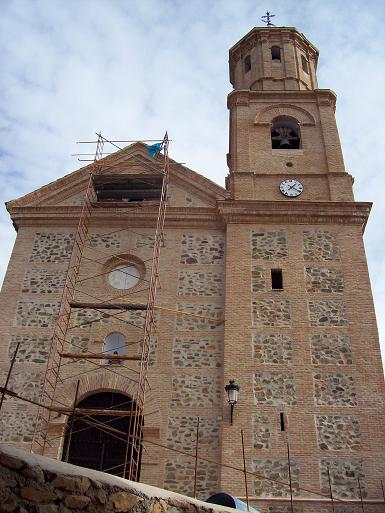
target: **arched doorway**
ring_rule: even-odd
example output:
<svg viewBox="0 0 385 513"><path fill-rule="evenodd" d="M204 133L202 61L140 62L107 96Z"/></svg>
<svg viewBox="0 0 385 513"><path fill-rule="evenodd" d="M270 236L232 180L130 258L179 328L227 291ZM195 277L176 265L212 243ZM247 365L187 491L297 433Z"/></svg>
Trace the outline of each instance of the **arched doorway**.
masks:
<svg viewBox="0 0 385 513"><path fill-rule="evenodd" d="M134 418L129 416L97 415L95 410L119 410L134 411L135 403L130 397L120 393L110 392L100 392L89 396L78 403L77 408L93 410L92 415L82 418L81 414L76 414L71 431L72 416L68 420L63 449L62 459L66 460L68 452L68 462L80 466L98 470L123 477L124 463L126 451L126 443L128 432L133 433ZM135 464L139 468L138 479L139 480L141 452L141 445L138 451L134 450L129 446L127 455L137 454ZM138 421L142 427L142 417Z"/></svg>

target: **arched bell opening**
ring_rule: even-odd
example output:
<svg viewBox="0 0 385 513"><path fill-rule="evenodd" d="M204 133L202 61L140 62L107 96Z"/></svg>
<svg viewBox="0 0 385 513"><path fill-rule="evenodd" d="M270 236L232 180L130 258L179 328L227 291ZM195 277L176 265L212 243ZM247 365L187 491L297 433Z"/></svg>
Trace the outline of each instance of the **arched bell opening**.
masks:
<svg viewBox="0 0 385 513"><path fill-rule="evenodd" d="M301 147L300 128L298 123L295 119L281 116L283 117L278 117L273 120L271 128L271 137L272 149L298 149Z"/></svg>
<svg viewBox="0 0 385 513"><path fill-rule="evenodd" d="M75 465L101 471L139 481L142 449L142 439L143 417L135 415L136 405L132 398L121 393L113 392L99 392L88 396L77 404L74 418L70 416L67 422L62 455L62 460Z"/></svg>

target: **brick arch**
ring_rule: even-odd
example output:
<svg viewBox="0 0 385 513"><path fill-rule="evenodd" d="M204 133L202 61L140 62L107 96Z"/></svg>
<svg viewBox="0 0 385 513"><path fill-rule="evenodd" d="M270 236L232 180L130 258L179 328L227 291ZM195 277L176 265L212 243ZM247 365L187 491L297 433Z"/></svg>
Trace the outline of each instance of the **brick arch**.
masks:
<svg viewBox="0 0 385 513"><path fill-rule="evenodd" d="M293 118L298 121L301 126L315 126L315 120L313 116L306 110L302 108L295 105L287 104L274 104L264 108L257 112L257 114L254 120L254 124L261 125L270 125L273 119L280 116L285 116Z"/></svg>

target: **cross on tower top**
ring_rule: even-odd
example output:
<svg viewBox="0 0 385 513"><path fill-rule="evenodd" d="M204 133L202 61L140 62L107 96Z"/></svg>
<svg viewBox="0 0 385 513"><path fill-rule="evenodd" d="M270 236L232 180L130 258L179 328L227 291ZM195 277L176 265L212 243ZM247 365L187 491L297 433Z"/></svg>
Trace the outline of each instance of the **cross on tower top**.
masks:
<svg viewBox="0 0 385 513"><path fill-rule="evenodd" d="M271 18L274 17L275 17L275 15L270 13L268 10L265 15L261 17L262 22L266 23L267 26L273 26L275 25L271 23Z"/></svg>

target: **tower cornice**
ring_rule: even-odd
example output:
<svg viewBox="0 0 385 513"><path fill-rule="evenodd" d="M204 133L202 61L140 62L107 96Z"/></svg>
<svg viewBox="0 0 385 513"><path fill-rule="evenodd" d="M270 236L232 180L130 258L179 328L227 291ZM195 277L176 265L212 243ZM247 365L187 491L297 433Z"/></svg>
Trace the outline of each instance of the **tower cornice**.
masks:
<svg viewBox="0 0 385 513"><path fill-rule="evenodd" d="M227 99L227 107L230 109L238 105L248 105L250 101L263 99L266 100L278 100L281 102L289 101L291 100L297 102L297 101L316 100L319 105L330 105L335 110L337 96L331 89L316 89L311 91L307 90L289 90L285 91L261 90L256 91L247 89L243 89L241 90L234 90L229 93Z"/></svg>

